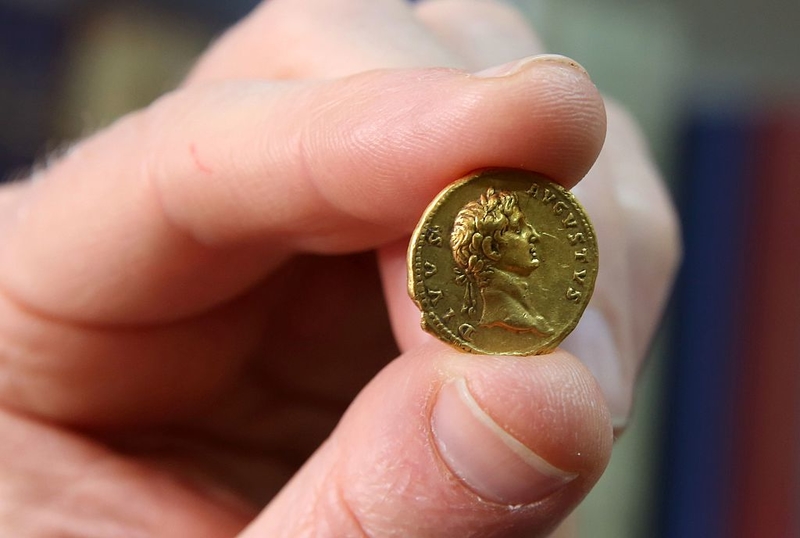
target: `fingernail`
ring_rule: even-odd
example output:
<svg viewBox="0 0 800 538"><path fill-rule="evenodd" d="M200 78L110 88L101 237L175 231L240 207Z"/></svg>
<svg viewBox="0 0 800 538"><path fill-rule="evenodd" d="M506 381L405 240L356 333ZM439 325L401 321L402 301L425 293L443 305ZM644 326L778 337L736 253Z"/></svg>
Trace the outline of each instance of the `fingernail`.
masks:
<svg viewBox="0 0 800 538"><path fill-rule="evenodd" d="M553 54L545 54L539 55L531 56L489 68L475 73L474 76L480 78L493 78L509 76L520 72L530 65L540 63L550 63L566 67L581 74L582 75L588 77L588 72L577 62L565 56Z"/></svg>
<svg viewBox="0 0 800 538"><path fill-rule="evenodd" d="M546 461L498 425L478 404L470 392L465 379L460 378L443 386L438 395L431 418L432 431L440 455L451 471L479 496L487 500L508 505L528 504L542 499L573 480L577 475L559 469Z"/></svg>
<svg viewBox="0 0 800 538"><path fill-rule="evenodd" d="M593 307L589 307L585 311L576 329L562 343L563 348L580 359L591 372L597 381L604 395L611 413L613 426L618 429L626 426L631 410L635 377L634 372L628 371L631 366L624 363L609 324L601 311Z"/></svg>

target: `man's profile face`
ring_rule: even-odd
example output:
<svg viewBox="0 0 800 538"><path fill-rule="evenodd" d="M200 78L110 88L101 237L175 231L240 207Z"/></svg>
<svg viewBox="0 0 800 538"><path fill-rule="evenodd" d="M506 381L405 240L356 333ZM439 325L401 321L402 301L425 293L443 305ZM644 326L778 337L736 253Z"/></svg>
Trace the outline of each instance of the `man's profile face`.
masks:
<svg viewBox="0 0 800 538"><path fill-rule="evenodd" d="M520 209L515 209L509 220L509 227L498 240L499 245L499 259L494 264L499 268L526 276L539 266L540 262L537 256L536 245L540 237L539 233L528 223Z"/></svg>

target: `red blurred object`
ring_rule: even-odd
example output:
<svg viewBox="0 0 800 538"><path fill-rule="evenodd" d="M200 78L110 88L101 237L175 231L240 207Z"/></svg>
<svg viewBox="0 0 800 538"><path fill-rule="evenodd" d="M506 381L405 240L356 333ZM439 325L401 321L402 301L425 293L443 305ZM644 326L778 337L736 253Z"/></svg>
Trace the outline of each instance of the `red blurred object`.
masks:
<svg viewBox="0 0 800 538"><path fill-rule="evenodd" d="M734 445L732 528L734 538L787 538L800 536L800 360L800 106L793 106L767 114L756 146L757 176L750 190L753 198L750 238L743 238L741 255L747 259L746 299L744 360L740 374L737 415L739 424Z"/></svg>

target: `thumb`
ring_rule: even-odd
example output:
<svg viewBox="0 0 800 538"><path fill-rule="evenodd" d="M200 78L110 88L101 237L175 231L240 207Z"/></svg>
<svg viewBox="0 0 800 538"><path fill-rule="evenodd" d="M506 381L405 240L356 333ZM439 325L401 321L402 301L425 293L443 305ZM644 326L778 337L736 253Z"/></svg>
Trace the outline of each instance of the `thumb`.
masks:
<svg viewBox="0 0 800 538"><path fill-rule="evenodd" d="M381 372L355 400L332 435L240 538L291 536L495 536L545 536L578 504L603 472L612 447L612 428L602 395L587 370L576 359L561 350L546 356L522 358L466 355L449 349L435 341L406 352Z"/></svg>

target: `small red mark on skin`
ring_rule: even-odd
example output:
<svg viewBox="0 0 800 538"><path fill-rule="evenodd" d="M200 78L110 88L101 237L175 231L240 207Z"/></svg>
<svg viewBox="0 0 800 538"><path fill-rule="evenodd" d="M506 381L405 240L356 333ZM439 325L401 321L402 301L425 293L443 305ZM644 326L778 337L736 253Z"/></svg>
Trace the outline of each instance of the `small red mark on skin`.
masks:
<svg viewBox="0 0 800 538"><path fill-rule="evenodd" d="M189 147L191 155L198 170L204 173L209 174L213 172L211 168L202 163L198 155L197 147L195 143L191 143Z"/></svg>

